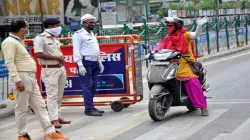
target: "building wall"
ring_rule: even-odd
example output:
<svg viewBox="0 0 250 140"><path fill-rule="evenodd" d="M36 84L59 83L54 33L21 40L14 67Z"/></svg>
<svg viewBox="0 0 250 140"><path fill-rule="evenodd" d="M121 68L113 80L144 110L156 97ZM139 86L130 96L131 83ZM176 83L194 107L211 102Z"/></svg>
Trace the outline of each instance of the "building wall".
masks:
<svg viewBox="0 0 250 140"><path fill-rule="evenodd" d="M88 4L85 5L78 0L70 1L72 0L13 0L0 0L0 27L2 27L6 30L0 34L0 36L6 37L6 32L9 32L8 28L5 28L10 24L13 19L23 19L27 21L30 25L30 33L39 33L43 31L42 26L42 21L46 18L51 17L55 17L59 18L62 24L70 25L74 26L79 25L80 19L84 14L88 13L94 15L99 21L98 5L97 0L87 0L83 1ZM147 17L146 8L149 4L149 0L132 0L133 6L133 22L142 22L143 18ZM127 0L115 0L116 4L117 16L117 23L127 23L129 18L128 5Z"/></svg>
<svg viewBox="0 0 250 140"><path fill-rule="evenodd" d="M132 0L133 7L132 10L133 10L132 15L133 15L132 20L134 23L143 22L143 19L146 18L147 18L147 10L146 10L149 5L149 0ZM129 22L129 16L130 16L128 11L129 7L128 0L116 0L117 10L117 22L120 23L125 23Z"/></svg>
<svg viewBox="0 0 250 140"><path fill-rule="evenodd" d="M8 26L14 18L15 19L23 19L27 21L30 25L30 33L34 33L32 32L38 33L42 32L42 21L46 18L51 17L55 17L59 18L62 24L66 24L68 25L72 23L70 22L79 22L82 15L86 14L87 13L93 14L93 15L98 17L98 15L97 0L89 0L81 1L86 3L88 5L85 5L78 0L38 0L0 0L0 26L1 32L4 28L4 32L2 32L0 34L1 37L6 37L6 32L9 32Z"/></svg>
<svg viewBox="0 0 250 140"><path fill-rule="evenodd" d="M157 14L157 12L162 6L163 5L162 2L150 2L149 7L150 5L150 14L152 15Z"/></svg>

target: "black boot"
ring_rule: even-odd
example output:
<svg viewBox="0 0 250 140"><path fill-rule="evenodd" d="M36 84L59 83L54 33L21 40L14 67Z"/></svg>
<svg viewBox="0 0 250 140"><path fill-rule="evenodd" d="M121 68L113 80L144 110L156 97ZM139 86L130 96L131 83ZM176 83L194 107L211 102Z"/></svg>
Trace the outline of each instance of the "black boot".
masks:
<svg viewBox="0 0 250 140"><path fill-rule="evenodd" d="M102 114L98 112L93 109L89 109L91 110L85 110L85 114L88 116L102 116Z"/></svg>
<svg viewBox="0 0 250 140"><path fill-rule="evenodd" d="M104 113L104 111L103 110L99 110L96 108L94 108L94 110L100 113Z"/></svg>

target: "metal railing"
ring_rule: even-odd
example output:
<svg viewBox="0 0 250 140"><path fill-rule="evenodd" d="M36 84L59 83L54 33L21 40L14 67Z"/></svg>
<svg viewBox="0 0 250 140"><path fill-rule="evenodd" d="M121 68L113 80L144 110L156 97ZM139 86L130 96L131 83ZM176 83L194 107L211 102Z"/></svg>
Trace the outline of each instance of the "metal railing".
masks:
<svg viewBox="0 0 250 140"><path fill-rule="evenodd" d="M4 66L4 62L3 57L1 50L0 51L0 100L4 100L8 98L8 94L12 92L12 90L10 86L11 85L9 81L8 72L7 67Z"/></svg>

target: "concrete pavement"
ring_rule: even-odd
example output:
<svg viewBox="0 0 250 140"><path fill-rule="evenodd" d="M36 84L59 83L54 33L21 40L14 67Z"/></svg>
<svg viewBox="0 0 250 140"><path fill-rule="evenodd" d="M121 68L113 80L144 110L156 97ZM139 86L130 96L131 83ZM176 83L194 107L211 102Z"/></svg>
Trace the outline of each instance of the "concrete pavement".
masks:
<svg viewBox="0 0 250 140"><path fill-rule="evenodd" d="M0 108L0 119L8 117L14 115L14 105L15 107L14 102L16 102L8 99L0 101L0 105L6 105L6 108Z"/></svg>
<svg viewBox="0 0 250 140"><path fill-rule="evenodd" d="M244 46L240 48L231 48L230 50L226 50L224 51L218 52L208 55L203 56L202 58L198 58L198 61L203 62L209 61L220 58L227 56L236 54L237 53L245 51L250 50L250 47L248 46ZM12 115L14 115L14 101L12 101L8 99L6 100L4 100L0 101L0 104L5 104L8 106L5 108L0 109L0 119L3 118L8 117ZM142 68L142 76L145 77L147 73L147 69L145 65L143 65Z"/></svg>
<svg viewBox="0 0 250 140"><path fill-rule="evenodd" d="M250 55L250 51L246 51L230 56L221 58L203 63L208 72L208 81L211 86L212 90L205 94L213 98L208 100L210 116L201 118L199 110L190 113L185 107L172 107L165 117L167 118L160 122L153 122L150 118L147 111L148 101L147 97L149 92L146 79L143 83L144 91L144 100L129 107L118 113L111 110L109 106L98 106L98 109L106 110L104 116L100 117L90 117L84 115L84 107L62 107L62 117L69 120L72 120L72 124L63 126L59 131L68 136L72 140L140 140L216 140L247 139L247 133L243 129L248 129L250 116L249 79L250 64L248 60ZM9 140L14 139L17 137L12 133L16 131L15 124L15 119L13 115L12 117L1 119L0 124L0 139ZM27 115L28 131L32 139L41 140L43 135L39 122L35 116L29 112Z"/></svg>
<svg viewBox="0 0 250 140"><path fill-rule="evenodd" d="M248 140L250 139L249 135L250 123L250 119L249 119L246 121L240 126L236 129L230 134L225 136L223 140L238 140L236 139L241 140Z"/></svg>

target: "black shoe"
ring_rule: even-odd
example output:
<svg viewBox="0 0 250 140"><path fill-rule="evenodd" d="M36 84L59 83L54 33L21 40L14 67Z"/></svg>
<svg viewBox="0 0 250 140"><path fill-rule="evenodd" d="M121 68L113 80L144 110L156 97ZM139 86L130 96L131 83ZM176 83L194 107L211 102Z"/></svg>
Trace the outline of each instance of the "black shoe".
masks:
<svg viewBox="0 0 250 140"><path fill-rule="evenodd" d="M102 116L102 114L98 112L93 109L89 109L91 110L86 110L85 113L87 116Z"/></svg>
<svg viewBox="0 0 250 140"><path fill-rule="evenodd" d="M93 108L93 110L99 112L100 113L104 113L104 111L102 110L98 110L97 108Z"/></svg>

